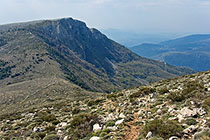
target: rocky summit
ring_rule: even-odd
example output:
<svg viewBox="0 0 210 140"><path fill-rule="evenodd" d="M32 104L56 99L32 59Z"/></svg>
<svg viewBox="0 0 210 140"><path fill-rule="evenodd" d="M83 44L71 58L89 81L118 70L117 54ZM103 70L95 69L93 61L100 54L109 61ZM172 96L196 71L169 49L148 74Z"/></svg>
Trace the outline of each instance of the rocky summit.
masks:
<svg viewBox="0 0 210 140"><path fill-rule="evenodd" d="M60 99L60 102L44 105L40 107L27 108L23 111L1 115L0 122L0 139L6 140L9 139L16 139L31 140L35 139L54 140L76 140L80 139L85 140L103 140L107 139L114 140L139 140L143 139L150 140L185 140L189 139L198 140L210 140L210 71L199 73L168 80L164 80L147 85L121 91L109 94L102 94L100 95L73 101L68 100L68 98Z"/></svg>

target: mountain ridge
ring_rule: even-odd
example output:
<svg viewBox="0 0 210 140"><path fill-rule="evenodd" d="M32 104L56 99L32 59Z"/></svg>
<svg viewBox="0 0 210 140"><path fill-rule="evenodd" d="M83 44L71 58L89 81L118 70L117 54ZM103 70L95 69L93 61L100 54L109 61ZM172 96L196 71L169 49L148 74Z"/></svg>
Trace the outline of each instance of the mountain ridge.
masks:
<svg viewBox="0 0 210 140"><path fill-rule="evenodd" d="M184 37L162 42L158 44L144 44L131 48L132 51L137 53L138 54L152 59L164 61L170 64L177 66L186 66L191 68L197 71L205 71L210 69L210 57L209 53L210 47L209 43L210 41L210 35L208 34L193 34L195 35L186 36Z"/></svg>
<svg viewBox="0 0 210 140"><path fill-rule="evenodd" d="M109 92L118 89L127 88L131 86L136 86L139 84L143 84L165 78L171 78L180 75L191 73L194 71L183 68L178 68L159 62L147 59L139 56L117 43L109 39L99 31L96 29L91 29L87 27L85 23L71 18L64 18L56 20L45 20L20 24L16 24L19 26L14 26L7 31L1 32L0 37L1 48L0 46L1 61L6 64L1 66L2 71L1 76L1 80L2 86L20 81L29 80L38 77L46 77L56 75L61 78L66 79L73 83L82 87L82 88L94 91L104 91ZM129 68L132 73L126 70Z"/></svg>

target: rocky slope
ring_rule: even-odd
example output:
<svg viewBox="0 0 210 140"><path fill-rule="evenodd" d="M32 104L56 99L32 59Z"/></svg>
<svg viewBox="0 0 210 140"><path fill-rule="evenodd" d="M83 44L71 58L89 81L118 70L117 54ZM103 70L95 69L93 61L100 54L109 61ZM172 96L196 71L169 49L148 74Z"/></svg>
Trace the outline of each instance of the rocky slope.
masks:
<svg viewBox="0 0 210 140"><path fill-rule="evenodd" d="M87 140L101 140L105 139L116 140L138 140L142 139L159 140L167 139L172 140L181 139L210 140L210 71L206 72L199 73L192 75L184 76L169 80L165 80L151 84L147 86L143 86L105 95L89 98L77 100L70 102L67 97L59 100L61 102L44 105L45 106L26 109L24 111L1 115L0 124L0 139L8 139L17 138L27 140L33 139L56 140L76 140L80 139Z"/></svg>
<svg viewBox="0 0 210 140"><path fill-rule="evenodd" d="M119 44L109 39L97 30L88 28L85 23L71 18L63 18L65 19L39 21L6 25L0 26L0 87L30 80L33 80L37 78L50 78L55 77L67 80L81 87L90 91L108 92L125 88L133 87L142 84L146 84L150 82L186 74L192 73L193 71L189 69L170 66L170 65L144 58L138 56Z"/></svg>
<svg viewBox="0 0 210 140"><path fill-rule="evenodd" d="M163 42L162 42L158 44L147 44L147 43L133 47L130 49L134 52L142 56L153 59L158 60L164 61L170 64L177 66L186 66L191 68L197 71L205 71L210 69L210 35L208 34L199 34L195 35L192 35L176 39Z"/></svg>

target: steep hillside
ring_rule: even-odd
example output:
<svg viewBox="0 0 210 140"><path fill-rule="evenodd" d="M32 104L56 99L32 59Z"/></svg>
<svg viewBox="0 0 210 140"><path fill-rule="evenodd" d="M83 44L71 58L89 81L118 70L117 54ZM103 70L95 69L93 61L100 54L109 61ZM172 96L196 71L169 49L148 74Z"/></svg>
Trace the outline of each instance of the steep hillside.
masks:
<svg viewBox="0 0 210 140"><path fill-rule="evenodd" d="M140 57L138 56L119 44L109 39L97 30L88 28L85 23L71 18L63 18L65 19L36 21L33 22L5 25L0 26L0 83L1 81L0 87L30 80L33 80L37 78L48 78L55 77L67 80L81 87L90 91L98 91L109 92L115 90L131 87L167 78L171 78L180 75L192 73L194 71L184 68L178 68L159 62Z"/></svg>
<svg viewBox="0 0 210 140"><path fill-rule="evenodd" d="M69 102L75 101L87 98L93 98L101 95L101 93L93 92L95 93L91 92L85 90L80 87L65 80L59 78L53 77L49 78L37 78L33 80L30 80L9 85L2 88L0 88L0 108L1 110L0 115L16 111L22 111L26 109L27 108L33 109L35 107L51 104L53 103L54 104L62 102L64 99L68 99L68 103Z"/></svg>
<svg viewBox="0 0 210 140"><path fill-rule="evenodd" d="M197 71L205 71L210 69L210 35L206 34L208 35L193 35L180 38L173 40L166 41L159 44L144 44L137 46L131 48L132 51L142 56L153 59L157 60L161 60L173 65L178 66L186 66L191 68Z"/></svg>
<svg viewBox="0 0 210 140"><path fill-rule="evenodd" d="M51 104L44 104L41 106L25 106L24 110L18 112L16 111L0 115L0 139L4 140L13 138L27 140L33 139L42 140L57 140L61 139L66 140L76 140L80 139L85 140L138 140L142 139L159 140L167 139L184 140L188 139L199 140L210 140L210 71L199 73L192 75L184 76L169 80L164 80L149 85L121 91L115 93L104 95L97 94L98 97L93 96L71 102L69 94L70 91L65 92L66 97L55 100L58 102L51 102ZM38 91L42 94L36 94L40 96L48 96L46 90L42 90L44 92ZM3 91L11 90L12 87L8 87ZM11 106L5 104L4 109ZM12 96L7 96L4 101L5 101ZM16 103L17 107L21 105L21 103ZM67 86L66 90L70 90ZM53 90L59 89L58 87Z"/></svg>

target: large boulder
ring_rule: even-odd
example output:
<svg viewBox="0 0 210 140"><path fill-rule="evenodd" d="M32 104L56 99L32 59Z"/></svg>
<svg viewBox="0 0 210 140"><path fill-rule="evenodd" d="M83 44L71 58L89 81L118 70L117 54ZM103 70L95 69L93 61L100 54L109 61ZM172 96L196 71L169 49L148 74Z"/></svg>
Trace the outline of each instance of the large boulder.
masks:
<svg viewBox="0 0 210 140"><path fill-rule="evenodd" d="M110 126L106 128L109 129L107 130L113 131L117 130L117 127L115 126L110 127L112 126Z"/></svg>
<svg viewBox="0 0 210 140"><path fill-rule="evenodd" d="M197 112L195 109L192 110L187 107L185 107L181 109L179 113L180 113L180 116L181 114L184 118L194 116L198 113Z"/></svg>
<svg viewBox="0 0 210 140"><path fill-rule="evenodd" d="M109 120L114 120L118 118L118 116L112 113L108 114L104 119L104 122L111 121Z"/></svg>
<svg viewBox="0 0 210 140"><path fill-rule="evenodd" d="M101 130L102 128L102 126L101 128L99 124L94 124L93 127L93 131L96 132Z"/></svg>
<svg viewBox="0 0 210 140"><path fill-rule="evenodd" d="M122 118L123 119L127 117L122 113L120 113L119 118Z"/></svg>
<svg viewBox="0 0 210 140"><path fill-rule="evenodd" d="M152 133L151 131L147 133L146 138L147 139L151 138L153 134Z"/></svg>
<svg viewBox="0 0 210 140"><path fill-rule="evenodd" d="M70 140L70 137L69 136L65 136L63 140Z"/></svg>
<svg viewBox="0 0 210 140"><path fill-rule="evenodd" d="M116 120L115 125L118 125L124 122L124 119L122 119L117 121Z"/></svg>

